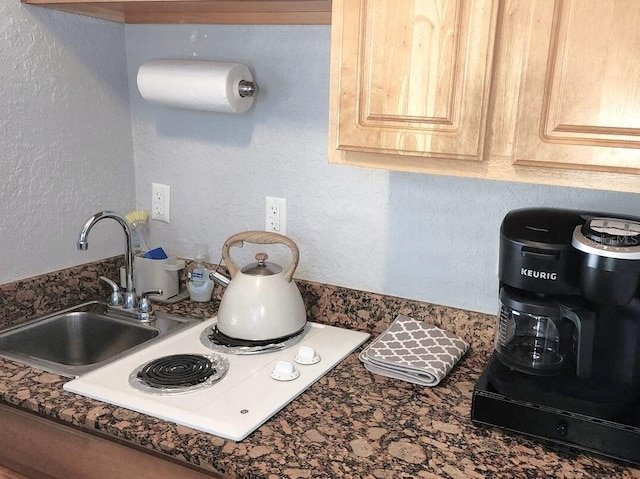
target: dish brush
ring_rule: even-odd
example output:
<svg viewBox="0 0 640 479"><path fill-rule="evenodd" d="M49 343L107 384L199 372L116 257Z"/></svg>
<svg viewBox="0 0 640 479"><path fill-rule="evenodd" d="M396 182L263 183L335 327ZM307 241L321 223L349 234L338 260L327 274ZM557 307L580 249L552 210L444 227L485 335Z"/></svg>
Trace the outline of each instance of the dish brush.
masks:
<svg viewBox="0 0 640 479"><path fill-rule="evenodd" d="M138 253L150 250L149 239L149 210L136 210L125 215L126 221L131 225L133 237L132 239L134 252Z"/></svg>
<svg viewBox="0 0 640 479"><path fill-rule="evenodd" d="M129 213L125 215L125 218L132 226L134 222L148 222L149 214L149 210L137 210Z"/></svg>

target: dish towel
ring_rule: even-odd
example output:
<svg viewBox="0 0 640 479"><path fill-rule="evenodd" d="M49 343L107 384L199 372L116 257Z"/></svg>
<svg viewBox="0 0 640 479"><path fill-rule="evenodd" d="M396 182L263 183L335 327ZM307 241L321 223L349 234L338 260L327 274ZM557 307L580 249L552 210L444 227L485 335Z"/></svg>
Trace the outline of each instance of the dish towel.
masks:
<svg viewBox="0 0 640 479"><path fill-rule="evenodd" d="M469 347L467 343L457 336L436 326L400 314L388 329L374 340L371 344L360 353L359 358L364 364L365 368L374 373L424 386L435 386L440 383L467 351Z"/></svg>

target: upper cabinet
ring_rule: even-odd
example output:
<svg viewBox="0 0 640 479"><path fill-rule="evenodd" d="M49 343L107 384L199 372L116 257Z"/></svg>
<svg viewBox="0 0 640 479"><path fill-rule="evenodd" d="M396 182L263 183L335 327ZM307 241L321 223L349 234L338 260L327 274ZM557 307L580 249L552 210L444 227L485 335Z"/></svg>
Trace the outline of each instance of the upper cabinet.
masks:
<svg viewBox="0 0 640 479"><path fill-rule="evenodd" d="M37 5L73 13L101 18L107 20L125 23L194 24L329 24L331 20L331 0L122 0L118 1L104 0L22 0L22 3Z"/></svg>
<svg viewBox="0 0 640 479"><path fill-rule="evenodd" d="M640 27L640 6L637 1L567 0L554 2L533 0L505 12L505 16L513 16L515 30L506 39L505 51L520 52L519 57L504 73L512 76L507 80L520 88L514 135L516 141L512 152L513 162L548 167L586 168L604 171L628 171L640 174Z"/></svg>
<svg viewBox="0 0 640 479"><path fill-rule="evenodd" d="M339 149L440 158L453 158L478 161L482 155L488 106L494 16L491 1L374 0L335 1L336 19L334 34L334 53L339 56L338 73L333 75L339 83L335 89L336 143Z"/></svg>
<svg viewBox="0 0 640 479"><path fill-rule="evenodd" d="M477 0L333 0L330 136L329 157L335 163L442 174L636 192L640 192L640 81L640 3L635 0L515 0L496 2Z"/></svg>

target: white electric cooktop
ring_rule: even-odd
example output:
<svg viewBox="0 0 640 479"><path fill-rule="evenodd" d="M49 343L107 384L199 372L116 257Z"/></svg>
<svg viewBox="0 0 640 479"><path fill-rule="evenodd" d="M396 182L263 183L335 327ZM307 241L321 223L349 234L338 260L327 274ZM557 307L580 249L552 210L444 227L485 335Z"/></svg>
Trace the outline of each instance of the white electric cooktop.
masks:
<svg viewBox="0 0 640 479"><path fill-rule="evenodd" d="M65 390L96 399L239 442L245 438L334 367L368 339L370 334L309 322L299 341L283 350L258 354L242 355L213 352L201 339L202 332L216 323L215 318L189 326L186 330L69 382L64 385ZM222 379L209 386L183 393L161 394L138 387L130 379L133 372L155 359L175 354L216 355L228 361L228 370ZM296 363L296 356L304 362L313 364ZM314 350L318 357L312 358Z"/></svg>

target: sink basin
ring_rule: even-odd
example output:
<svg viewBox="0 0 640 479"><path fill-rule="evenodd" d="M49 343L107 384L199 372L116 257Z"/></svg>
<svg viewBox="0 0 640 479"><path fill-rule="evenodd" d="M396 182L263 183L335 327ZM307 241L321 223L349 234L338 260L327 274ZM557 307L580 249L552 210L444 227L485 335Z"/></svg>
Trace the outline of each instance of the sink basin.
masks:
<svg viewBox="0 0 640 479"><path fill-rule="evenodd" d="M104 365L116 359L139 349L185 327L198 320L181 318L157 312L155 321L148 323L142 323L126 316L127 311L119 311L99 302L90 302L0 331L0 355L28 365L38 367L64 376L75 377Z"/></svg>

